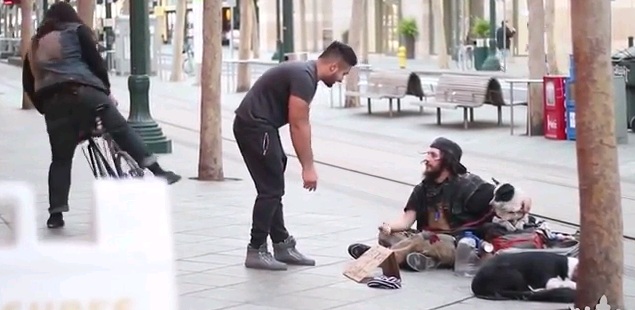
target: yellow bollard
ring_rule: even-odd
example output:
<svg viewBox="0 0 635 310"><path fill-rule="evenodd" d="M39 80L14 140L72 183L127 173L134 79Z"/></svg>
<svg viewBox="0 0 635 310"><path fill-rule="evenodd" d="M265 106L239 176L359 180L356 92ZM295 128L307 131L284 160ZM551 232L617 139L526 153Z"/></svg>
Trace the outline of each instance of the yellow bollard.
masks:
<svg viewBox="0 0 635 310"><path fill-rule="evenodd" d="M402 70L403 69L406 67L406 49L403 45L398 48L397 55L399 66Z"/></svg>

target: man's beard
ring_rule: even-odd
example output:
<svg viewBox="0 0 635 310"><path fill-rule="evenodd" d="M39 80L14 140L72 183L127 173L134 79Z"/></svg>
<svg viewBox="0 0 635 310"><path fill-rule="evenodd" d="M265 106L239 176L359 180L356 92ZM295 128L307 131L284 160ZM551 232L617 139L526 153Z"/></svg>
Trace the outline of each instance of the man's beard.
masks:
<svg viewBox="0 0 635 310"><path fill-rule="evenodd" d="M440 176L442 171L441 167L433 168L426 166L426 170L423 173L423 178L426 179L431 180L435 180Z"/></svg>

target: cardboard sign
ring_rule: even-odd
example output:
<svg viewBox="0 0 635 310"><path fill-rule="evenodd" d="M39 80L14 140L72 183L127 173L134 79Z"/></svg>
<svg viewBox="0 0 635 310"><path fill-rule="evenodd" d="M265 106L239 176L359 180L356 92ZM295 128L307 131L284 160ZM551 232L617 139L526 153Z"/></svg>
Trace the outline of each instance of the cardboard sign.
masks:
<svg viewBox="0 0 635 310"><path fill-rule="evenodd" d="M35 194L25 183L9 182L0 182L0 204L13 206L15 217L11 220L15 241L7 246L0 246L0 310L55 309L79 310L84 309L116 310L177 309L177 297L173 263L173 253L169 201L166 181L151 178L119 180L96 180L94 186L94 197L93 242L63 241L38 241L36 231L43 223L35 223Z"/></svg>
<svg viewBox="0 0 635 310"><path fill-rule="evenodd" d="M392 250L378 245L371 248L361 256L346 267L343 273L343 275L356 282L361 283L373 277L373 274L377 268L381 268L384 276L392 276L400 279L400 270L396 260L395 255Z"/></svg>

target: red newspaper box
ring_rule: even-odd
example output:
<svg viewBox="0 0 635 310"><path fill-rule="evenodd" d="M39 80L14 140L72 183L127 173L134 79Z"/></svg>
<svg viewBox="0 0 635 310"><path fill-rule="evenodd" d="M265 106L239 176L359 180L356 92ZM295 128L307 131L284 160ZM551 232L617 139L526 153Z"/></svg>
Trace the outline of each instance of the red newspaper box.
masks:
<svg viewBox="0 0 635 310"><path fill-rule="evenodd" d="M543 79L544 112L545 116L544 127L544 134L547 139L566 140L565 98L565 86L566 76L544 76Z"/></svg>

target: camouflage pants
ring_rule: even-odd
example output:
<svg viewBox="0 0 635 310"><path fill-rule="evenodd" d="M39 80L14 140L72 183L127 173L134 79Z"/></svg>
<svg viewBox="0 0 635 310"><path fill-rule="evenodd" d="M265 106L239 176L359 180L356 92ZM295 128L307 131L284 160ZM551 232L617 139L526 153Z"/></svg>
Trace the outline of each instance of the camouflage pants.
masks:
<svg viewBox="0 0 635 310"><path fill-rule="evenodd" d="M414 230L409 230L402 232L398 232L390 234L379 233L378 240L379 244L392 250L395 254L396 260L402 266L408 254L417 252L439 261L441 267L449 268L453 268L455 257L455 239L452 235L439 234L435 234L428 232L418 232Z"/></svg>

